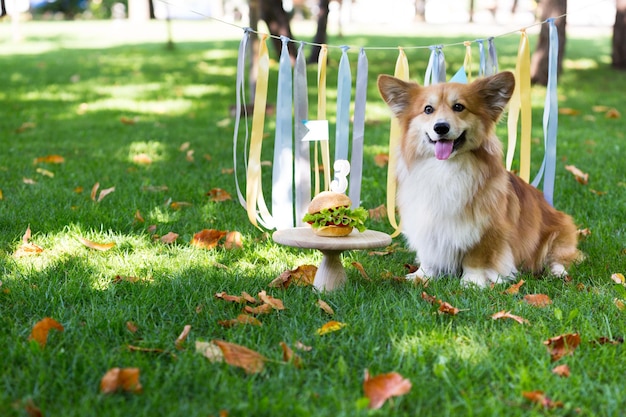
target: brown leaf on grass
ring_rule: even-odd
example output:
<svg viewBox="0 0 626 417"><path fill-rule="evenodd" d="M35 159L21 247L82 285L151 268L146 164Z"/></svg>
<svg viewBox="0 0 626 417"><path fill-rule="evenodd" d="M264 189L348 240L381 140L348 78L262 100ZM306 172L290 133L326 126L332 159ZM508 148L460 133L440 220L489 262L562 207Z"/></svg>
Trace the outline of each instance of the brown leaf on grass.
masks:
<svg viewBox="0 0 626 417"><path fill-rule="evenodd" d="M176 349L181 350L183 344L187 338L191 329L191 325L185 325L182 332L181 333L178 337L175 342L175 345Z"/></svg>
<svg viewBox="0 0 626 417"><path fill-rule="evenodd" d="M212 249L216 247L221 239L229 232L212 229L204 229L199 232L195 233L191 241L191 245L201 248L208 249Z"/></svg>
<svg viewBox="0 0 626 417"><path fill-rule="evenodd" d="M374 163L379 167L383 168L387 166L389 162L389 155L385 153L380 153L374 156Z"/></svg>
<svg viewBox="0 0 626 417"><path fill-rule="evenodd" d="M434 304L438 302L439 300L435 297L430 295L425 292L422 292L421 294L421 298L426 301L432 304Z"/></svg>
<svg viewBox="0 0 626 417"><path fill-rule="evenodd" d="M189 149L191 150L187 150L185 157L188 162L194 162L194 156L193 156L195 152L193 149Z"/></svg>
<svg viewBox="0 0 626 417"><path fill-rule="evenodd" d="M41 168L37 168L36 171L38 173L41 175L46 176L50 178L53 178L55 174L52 172L48 170Z"/></svg>
<svg viewBox="0 0 626 417"><path fill-rule="evenodd" d="M625 311L626 309L626 302L623 300L616 298L615 297L613 301L615 306L621 311Z"/></svg>
<svg viewBox="0 0 626 417"><path fill-rule="evenodd" d="M29 242L31 235L31 230L29 225L26 230L22 238L22 244L18 247L14 253L14 257L22 257L34 255L38 254L43 252L43 248L33 243Z"/></svg>
<svg viewBox="0 0 626 417"><path fill-rule="evenodd" d="M283 352L283 361L289 363L291 362L297 368L301 368L302 366L302 360L299 355L295 354L293 351L285 342L281 341L280 344L281 347Z"/></svg>
<svg viewBox="0 0 626 417"><path fill-rule="evenodd" d="M560 407L563 407L563 403L560 401L552 401L550 398L546 396L544 392L539 390L535 391L529 391L531 392L525 391L521 393L525 398L534 403L537 404L546 409L552 409Z"/></svg>
<svg viewBox="0 0 626 417"><path fill-rule="evenodd" d="M305 346L302 342L298 341L295 344L296 349L304 351L311 351L313 347L306 345Z"/></svg>
<svg viewBox="0 0 626 417"><path fill-rule="evenodd" d="M13 404L14 408L15 409L22 407L28 417L43 417L44 415L41 410L34 402L31 398L25 400L17 402Z"/></svg>
<svg viewBox="0 0 626 417"><path fill-rule="evenodd" d="M321 336L326 334L328 333L335 332L342 329L342 328L346 326L346 324L341 322L335 321L330 321L326 323L321 327L322 328L317 329L317 334Z"/></svg>
<svg viewBox="0 0 626 417"><path fill-rule="evenodd" d="M532 306L539 307L545 307L552 304L550 297L544 294L528 294L523 297L523 299L526 303Z"/></svg>
<svg viewBox="0 0 626 417"><path fill-rule="evenodd" d="M371 281L371 279L368 275L363 266L361 263L354 261L356 262L352 262L352 264L359 272L362 277L367 281Z"/></svg>
<svg viewBox="0 0 626 417"><path fill-rule="evenodd" d="M509 312L511 311L503 311L505 310L495 313L490 317L494 320L505 318L511 319L516 321L521 324L529 324L529 321L519 316L514 315Z"/></svg>
<svg viewBox="0 0 626 417"><path fill-rule="evenodd" d="M247 313L256 315L261 314L267 314L271 313L274 309L270 304L262 304L261 306L255 307L245 306L243 310Z"/></svg>
<svg viewBox="0 0 626 417"><path fill-rule="evenodd" d="M64 328L60 323L50 317L46 317L34 324L28 340L32 340L38 343L42 349L46 346L49 331L52 329L63 332Z"/></svg>
<svg viewBox="0 0 626 417"><path fill-rule="evenodd" d="M232 198L230 194L225 190L220 188L213 188L206 194L210 197L210 201L217 202L221 202L225 201L232 200Z"/></svg>
<svg viewBox="0 0 626 417"><path fill-rule="evenodd" d="M190 149L190 142L187 141L187 142L182 143L179 148L179 151L184 152Z"/></svg>
<svg viewBox="0 0 626 417"><path fill-rule="evenodd" d="M570 377L570 375L571 375L569 366L566 364L561 364L563 365L559 365L552 369L552 373L553 373L561 377Z"/></svg>
<svg viewBox="0 0 626 417"><path fill-rule="evenodd" d="M52 154L53 155L49 155L35 158L33 162L35 164L45 163L52 164L61 164L65 162L65 160L63 156Z"/></svg>
<svg viewBox="0 0 626 417"><path fill-rule="evenodd" d="M573 165L567 165L566 164L565 169L574 175L576 180L581 184L586 185L588 182L589 178L589 174L585 173L575 166Z"/></svg>
<svg viewBox="0 0 626 417"><path fill-rule="evenodd" d="M136 210L135 214L134 215L134 220L140 223L144 223L145 221L145 220L141 214L139 210Z"/></svg>
<svg viewBox="0 0 626 417"><path fill-rule="evenodd" d="M183 208L184 207L188 207L192 206L192 203L181 201L174 201L176 202L171 202L169 205L170 208L174 210L179 210Z"/></svg>
<svg viewBox="0 0 626 417"><path fill-rule="evenodd" d="M119 390L132 393L142 393L142 387L139 380L140 374L139 368L116 368L111 369L102 377L100 385L100 391L105 394L113 393Z"/></svg>
<svg viewBox="0 0 626 417"><path fill-rule="evenodd" d="M116 275L113 279L113 283L116 284L122 282L136 283L141 281L142 279L139 277L134 276Z"/></svg>
<svg viewBox="0 0 626 417"><path fill-rule="evenodd" d="M218 323L221 326L227 328L233 327L233 326L242 324L247 325L251 325L260 326L263 324L259 320L254 317L247 314L239 314L236 319L223 320L219 320Z"/></svg>
<svg viewBox="0 0 626 417"><path fill-rule="evenodd" d="M108 188L101 190L96 201L96 202L100 202L108 195L115 191L115 187L111 187L109 188Z"/></svg>
<svg viewBox="0 0 626 417"><path fill-rule="evenodd" d="M135 333L138 331L138 327L137 326L134 322L130 321L127 321L126 323L126 327L131 333Z"/></svg>
<svg viewBox="0 0 626 417"><path fill-rule="evenodd" d="M22 181L23 181L24 184L33 185L38 183L34 180L30 178L23 177Z"/></svg>
<svg viewBox="0 0 626 417"><path fill-rule="evenodd" d="M243 346L221 340L212 340L219 347L223 354L224 361L230 365L242 368L248 374L258 373L263 370L265 362L268 359L259 353Z"/></svg>
<svg viewBox="0 0 626 417"><path fill-rule="evenodd" d="M292 270L285 271L276 278L270 282L269 287L275 287L288 288L292 284L302 286L308 286L313 284L316 272L317 272L317 267L313 265L302 265Z"/></svg>
<svg viewBox="0 0 626 417"><path fill-rule="evenodd" d="M326 302L321 299L318 299L317 303L320 308L325 312L330 315L334 315L334 311Z"/></svg>
<svg viewBox="0 0 626 417"><path fill-rule="evenodd" d="M580 343L581 339L579 334L576 333L572 334L566 334L554 337L542 342L546 345L550 355L553 362L558 360L564 356L573 354L574 350L577 348Z"/></svg>
<svg viewBox="0 0 626 417"><path fill-rule="evenodd" d="M144 153L140 153L133 156L133 161L135 164L144 165L148 165L152 164L153 160L152 159L148 154Z"/></svg>
<svg viewBox="0 0 626 417"><path fill-rule="evenodd" d="M519 290L521 286L525 283L525 281L520 279L520 281L516 283L509 286L504 292L504 293L514 295L519 293Z"/></svg>
<svg viewBox="0 0 626 417"><path fill-rule="evenodd" d="M122 124L129 125L134 125L137 121L138 120L135 116L135 118L125 117L127 116L122 116L121 118L120 116L120 121Z"/></svg>
<svg viewBox="0 0 626 417"><path fill-rule="evenodd" d="M624 338L622 337L618 337L614 339L612 339L608 337L603 336L591 341L594 343L600 345L608 344L611 345L616 345L623 344L624 342Z"/></svg>
<svg viewBox="0 0 626 417"><path fill-rule="evenodd" d="M615 108L610 108L612 109L607 110L605 114L605 118L610 119L617 119L621 118L621 115L619 111Z"/></svg>
<svg viewBox="0 0 626 417"><path fill-rule="evenodd" d="M368 216L371 220L376 221L380 221L387 218L387 210L386 205L382 204L377 207L370 209L368 209Z"/></svg>
<svg viewBox="0 0 626 417"><path fill-rule="evenodd" d="M241 296L230 295L225 292L220 292L215 294L215 298L222 299L225 301L238 303L242 303L242 304L247 302L255 304L257 300L244 291Z"/></svg>
<svg viewBox="0 0 626 417"><path fill-rule="evenodd" d="M97 192L100 186L99 182L96 182L92 187L90 194L90 197L92 201L96 201L96 198Z"/></svg>
<svg viewBox="0 0 626 417"><path fill-rule="evenodd" d="M564 115L574 116L580 114L580 111L576 109L570 108L559 108L558 111L559 114Z"/></svg>
<svg viewBox="0 0 626 417"><path fill-rule="evenodd" d="M280 310L284 310L285 308L283 303L282 300L273 297L269 295L264 290L258 293L258 295L259 299L266 304L270 305L273 309Z"/></svg>
<svg viewBox="0 0 626 417"><path fill-rule="evenodd" d="M458 308L454 307L448 303L447 302L439 301L440 305L438 309L439 312L448 314L453 315L457 315L460 311Z"/></svg>
<svg viewBox="0 0 626 417"><path fill-rule="evenodd" d="M386 401L391 397L405 395L410 391L412 386L410 380L404 378L401 374L394 372L378 375L374 377L370 377L368 370L366 368L363 386L364 394L369 399L369 403L368 407L371 409L380 409Z"/></svg>
<svg viewBox="0 0 626 417"><path fill-rule="evenodd" d="M592 234L589 228L585 228L583 229L579 229L577 230L577 234L579 237L580 238L585 238L591 235Z"/></svg>
<svg viewBox="0 0 626 417"><path fill-rule="evenodd" d="M114 242L106 243L97 243L81 237L76 238L85 246L91 249L94 249L100 251L107 251L114 247L115 243Z"/></svg>
<svg viewBox="0 0 626 417"><path fill-rule="evenodd" d="M168 233L160 237L160 241L165 244L170 244L174 243L178 238L179 236L180 235L174 232L168 232Z"/></svg>
<svg viewBox="0 0 626 417"><path fill-rule="evenodd" d="M228 250L239 249L243 248L243 244L242 237L241 233L237 231L231 231L226 234L224 242L223 247Z"/></svg>

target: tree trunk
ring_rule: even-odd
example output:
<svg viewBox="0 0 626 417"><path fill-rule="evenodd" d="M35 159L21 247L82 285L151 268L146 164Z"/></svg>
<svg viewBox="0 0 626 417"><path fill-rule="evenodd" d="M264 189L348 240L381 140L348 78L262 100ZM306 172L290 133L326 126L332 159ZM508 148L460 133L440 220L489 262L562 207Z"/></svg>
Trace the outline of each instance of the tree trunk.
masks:
<svg viewBox="0 0 626 417"><path fill-rule="evenodd" d="M286 36L292 40L292 35L290 27L290 17L283 7L282 0L261 0L260 3L261 8L260 13L261 19L265 21L269 29L271 35L278 36ZM282 44L281 40L272 36L271 41L279 56L281 50ZM295 57L297 52L294 42L289 42L288 47L293 61L295 61Z"/></svg>
<svg viewBox="0 0 626 417"><path fill-rule="evenodd" d="M318 44L323 44L327 43L327 30L329 10L329 0L320 0L318 5L319 11L318 10L317 28L316 33L313 40L313 43ZM321 48L321 46L313 45L308 61L310 63L315 63L318 61Z"/></svg>
<svg viewBox="0 0 626 417"><path fill-rule="evenodd" d="M612 64L615 69L626 70L626 0L616 0L616 18L614 26L613 35L612 60Z"/></svg>
<svg viewBox="0 0 626 417"><path fill-rule="evenodd" d="M5 16L7 13L5 5L5 0L0 0L0 17Z"/></svg>
<svg viewBox="0 0 626 417"><path fill-rule="evenodd" d="M559 47L557 62L557 71L560 75L562 68L562 62L565 50L566 36L566 16L561 16L567 13L567 0L543 0L540 2L541 10L541 22L552 17L559 17L555 22L557 28ZM531 66L530 70L531 78L531 82L535 84L547 85L548 77L549 28L548 24L543 24L540 31L539 40L537 47L531 58Z"/></svg>

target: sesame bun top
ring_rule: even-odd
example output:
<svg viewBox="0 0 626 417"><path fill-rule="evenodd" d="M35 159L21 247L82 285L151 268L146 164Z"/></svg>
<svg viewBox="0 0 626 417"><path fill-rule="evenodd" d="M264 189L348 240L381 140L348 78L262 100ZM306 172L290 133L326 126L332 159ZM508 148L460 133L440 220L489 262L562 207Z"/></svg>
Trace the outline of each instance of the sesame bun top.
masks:
<svg viewBox="0 0 626 417"><path fill-rule="evenodd" d="M341 193L329 191L324 191L315 196L311 202L308 207L308 213L311 214L317 213L324 209L329 209L339 207L351 207L351 202L350 198L346 195Z"/></svg>

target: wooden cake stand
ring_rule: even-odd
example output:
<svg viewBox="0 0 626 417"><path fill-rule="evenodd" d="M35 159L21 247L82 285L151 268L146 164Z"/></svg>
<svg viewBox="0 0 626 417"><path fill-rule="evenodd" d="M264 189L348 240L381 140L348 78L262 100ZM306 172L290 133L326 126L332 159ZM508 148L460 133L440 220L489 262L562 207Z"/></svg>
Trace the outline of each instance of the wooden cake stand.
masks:
<svg viewBox="0 0 626 417"><path fill-rule="evenodd" d="M300 228L285 229L274 232L272 236L274 241L280 244L292 247L307 249L315 249L321 251L323 255L322 261L317 270L314 281L314 286L321 290L333 290L342 286L345 282L347 277L346 272L341 262L341 253L346 250L369 249L391 245L391 237L384 233L371 230L367 230L361 233L355 229L350 235L342 237L323 237L315 235L310 227L298 227Z"/></svg>

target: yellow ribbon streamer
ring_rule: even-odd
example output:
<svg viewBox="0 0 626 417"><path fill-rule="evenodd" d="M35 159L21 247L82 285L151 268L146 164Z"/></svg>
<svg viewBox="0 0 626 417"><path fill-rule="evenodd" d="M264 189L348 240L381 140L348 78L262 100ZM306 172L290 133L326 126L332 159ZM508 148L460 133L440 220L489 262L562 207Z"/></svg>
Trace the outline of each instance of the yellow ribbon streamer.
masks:
<svg viewBox="0 0 626 417"><path fill-rule="evenodd" d="M271 223L271 216L264 201L262 190L261 173L261 154L264 126L268 86L269 72L269 55L266 43L267 35L262 35L259 44L258 74L255 95L248 163L246 178L246 208L249 220L254 226L258 227L257 217L257 203L261 212L261 218L265 223ZM265 227L271 228L269 224Z"/></svg>
<svg viewBox="0 0 626 417"><path fill-rule="evenodd" d="M466 73L468 83L471 82L471 74L472 58L471 53L472 55L471 46L471 42L465 40L464 44L466 48L466 52L463 65Z"/></svg>
<svg viewBox="0 0 626 417"><path fill-rule="evenodd" d="M387 181L387 213L389 221L394 230L391 236L396 238L400 233L400 228L396 220L396 194L397 184L396 173L397 161L399 149L398 150L401 135L401 131L398 119L394 117L391 121L390 129L389 150L389 157ZM409 68L407 58L402 48L399 48L399 55L396 62L394 76L405 81L409 79Z"/></svg>
<svg viewBox="0 0 626 417"><path fill-rule="evenodd" d="M326 76L327 58L328 52L327 45L323 44L321 47L318 62L318 76L317 80L318 94L317 120L326 120ZM318 142L320 147L322 160L322 165L324 172L324 190L329 190L331 180L330 165L330 161L329 140L323 140ZM315 196L320 192L319 168L318 153L318 148L315 144L314 158L315 164L314 170L315 186Z"/></svg>

